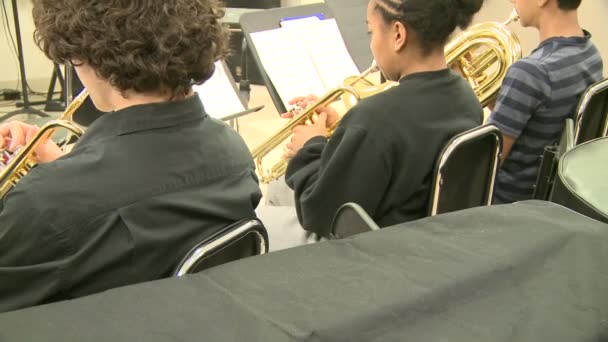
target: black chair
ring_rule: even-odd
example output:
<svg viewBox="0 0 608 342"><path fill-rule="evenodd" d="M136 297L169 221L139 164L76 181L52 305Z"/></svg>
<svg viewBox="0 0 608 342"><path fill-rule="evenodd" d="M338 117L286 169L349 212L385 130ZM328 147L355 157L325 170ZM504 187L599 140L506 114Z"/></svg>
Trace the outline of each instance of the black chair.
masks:
<svg viewBox="0 0 608 342"><path fill-rule="evenodd" d="M379 230L380 228L366 212L362 207L355 203L350 202L341 206L337 211L333 219L331 227L331 239L339 239L374 230Z"/></svg>
<svg viewBox="0 0 608 342"><path fill-rule="evenodd" d="M582 95L577 108L575 116L575 145L608 135L608 78L590 86Z"/></svg>
<svg viewBox="0 0 608 342"><path fill-rule="evenodd" d="M266 254L269 247L268 234L263 224L257 219L245 219L228 226L197 244L187 254L180 262L174 271L173 276L180 277L186 274L196 273L209 268L222 264L255 255Z"/></svg>
<svg viewBox="0 0 608 342"><path fill-rule="evenodd" d="M535 185L533 198L540 200L549 200L553 186L557 170L559 160L563 154L573 148L574 144L574 123L572 119L566 119L560 140L558 144L551 145L546 147L543 153Z"/></svg>
<svg viewBox="0 0 608 342"><path fill-rule="evenodd" d="M559 161L558 170L550 200L594 219L608 223L608 136L589 141L573 148L564 154Z"/></svg>
<svg viewBox="0 0 608 342"><path fill-rule="evenodd" d="M493 125L484 125L462 133L455 136L447 143L437 159L431 185L431 192L428 209L428 217L440 214L480 206L491 205L492 197L502 146L502 137L498 128Z"/></svg>

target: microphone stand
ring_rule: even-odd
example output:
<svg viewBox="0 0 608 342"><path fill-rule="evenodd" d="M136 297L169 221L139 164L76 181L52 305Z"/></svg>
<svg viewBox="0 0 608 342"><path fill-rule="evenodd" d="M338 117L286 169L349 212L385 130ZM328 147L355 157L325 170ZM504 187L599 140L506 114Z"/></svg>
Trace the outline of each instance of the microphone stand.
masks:
<svg viewBox="0 0 608 342"><path fill-rule="evenodd" d="M14 20L15 31L18 53L19 64L23 101L23 108L10 112L0 117L0 122L19 114L34 114L43 117L48 117L49 115L35 108L31 107L31 103L29 100L24 60L23 51L17 5L17 0L12 0L12 5Z"/></svg>

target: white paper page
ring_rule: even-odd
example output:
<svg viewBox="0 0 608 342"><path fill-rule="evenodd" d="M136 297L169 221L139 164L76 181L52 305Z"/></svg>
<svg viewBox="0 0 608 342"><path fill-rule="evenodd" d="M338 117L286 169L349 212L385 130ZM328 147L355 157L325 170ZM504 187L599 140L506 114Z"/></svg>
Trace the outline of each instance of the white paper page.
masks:
<svg viewBox="0 0 608 342"><path fill-rule="evenodd" d="M295 27L308 26L312 24L318 23L320 20L319 18L315 16L310 16L312 17L307 17L298 19L294 19L282 21L280 23L282 28L291 27Z"/></svg>
<svg viewBox="0 0 608 342"><path fill-rule="evenodd" d="M304 46L308 52L323 83L326 92L327 91L341 85L344 79L350 76L358 75L360 72L349 53L346 47L338 27L335 19L329 19L325 20L304 22L300 25L289 26L284 28L295 38L303 42Z"/></svg>
<svg viewBox="0 0 608 342"><path fill-rule="evenodd" d="M297 96L305 96L309 94L314 94L321 97L325 92L324 85L320 79L316 69L307 51L300 40L294 38L284 29L281 28L272 30L257 32L250 34L264 68L270 78L282 101L286 108L290 108L288 101Z"/></svg>
<svg viewBox="0 0 608 342"><path fill-rule="evenodd" d="M211 78L201 85L196 85L192 87L197 93L203 103L206 112L214 118L221 119L227 116L244 111L245 109L241 100L225 70L221 62L219 61L215 63L215 72Z"/></svg>

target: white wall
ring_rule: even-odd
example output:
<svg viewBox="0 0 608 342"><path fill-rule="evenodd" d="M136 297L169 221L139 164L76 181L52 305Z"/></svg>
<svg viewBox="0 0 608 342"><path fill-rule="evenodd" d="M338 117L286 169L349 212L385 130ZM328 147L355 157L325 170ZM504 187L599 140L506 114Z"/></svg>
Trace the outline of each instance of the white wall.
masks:
<svg viewBox="0 0 608 342"><path fill-rule="evenodd" d="M20 17L22 36L24 44L24 53L28 81L49 80L52 70L52 64L39 50L35 45L33 39L33 21L31 16L32 4L30 0L18 0L18 6ZM608 70L608 35L604 27L608 21L608 1L586 0L581 5L580 14L581 24L593 34L593 40L600 50ZM0 30L0 88L9 85L13 87L17 78L17 64L4 34L4 30ZM508 17L511 9L510 1L504 0L485 0L484 6L476 18L475 22L492 20L497 21L502 21ZM516 23L511 28L518 34L526 55L538 44L537 32L532 29L524 29ZM311 3L323 2L319 0L282 0L283 6L288 6ZM9 21L11 28L13 27L11 1L4 1L8 7Z"/></svg>
<svg viewBox="0 0 608 342"><path fill-rule="evenodd" d="M27 75L27 80L36 79L50 79L52 71L52 64L34 43L33 34L34 28L32 16L32 1L28 0L18 0L17 5L21 30L21 36L23 41L24 57ZM14 87L15 82L18 78L18 66L15 55L12 52L12 45L9 45L7 36L4 29L0 29L0 85L9 82L10 88ZM4 1L7 6L7 10L9 17L9 22L13 35L15 34L14 27L13 13L10 1ZM0 21L4 24L5 18L2 14Z"/></svg>

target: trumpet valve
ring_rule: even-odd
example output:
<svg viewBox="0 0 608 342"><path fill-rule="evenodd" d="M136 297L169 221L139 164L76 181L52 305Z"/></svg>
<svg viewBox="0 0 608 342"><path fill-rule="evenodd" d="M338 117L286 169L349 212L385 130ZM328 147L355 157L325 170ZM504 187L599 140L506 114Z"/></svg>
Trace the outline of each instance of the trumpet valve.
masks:
<svg viewBox="0 0 608 342"><path fill-rule="evenodd" d="M0 156L0 167L2 167L6 166L9 162L11 158L12 154L5 150L2 150Z"/></svg>

